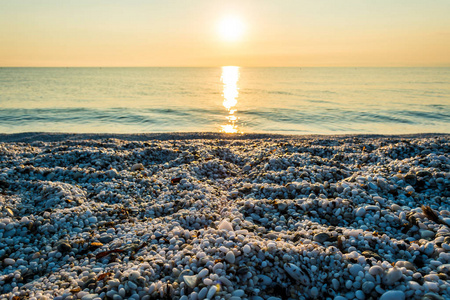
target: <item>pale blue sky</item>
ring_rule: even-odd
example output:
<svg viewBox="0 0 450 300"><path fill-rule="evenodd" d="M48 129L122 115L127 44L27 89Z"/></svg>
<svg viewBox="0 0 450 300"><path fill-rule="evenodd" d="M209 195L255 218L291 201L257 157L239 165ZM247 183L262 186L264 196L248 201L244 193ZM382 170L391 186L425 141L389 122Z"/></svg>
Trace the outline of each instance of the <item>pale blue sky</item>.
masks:
<svg viewBox="0 0 450 300"><path fill-rule="evenodd" d="M271 1L267 0L237 1L200 0L186 1L166 1L58 0L0 0L0 66L209 66L232 65L265 66L450 66L450 0L423 1L411 0L361 0ZM245 25L241 38L235 41L227 41L218 33L217 24L226 16L236 16Z"/></svg>

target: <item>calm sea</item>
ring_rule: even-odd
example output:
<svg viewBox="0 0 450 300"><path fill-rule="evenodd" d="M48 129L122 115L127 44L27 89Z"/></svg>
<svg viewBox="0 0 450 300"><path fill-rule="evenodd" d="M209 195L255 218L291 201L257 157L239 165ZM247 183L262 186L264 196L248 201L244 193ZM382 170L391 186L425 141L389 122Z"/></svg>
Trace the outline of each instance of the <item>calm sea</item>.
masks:
<svg viewBox="0 0 450 300"><path fill-rule="evenodd" d="M437 133L450 133L450 68L255 68L224 67L220 68L0 68L0 132L7 133L44 131L49 132L100 133L189 132L223 132L310 134L374 133L383 134L416 133L432 132Z"/></svg>

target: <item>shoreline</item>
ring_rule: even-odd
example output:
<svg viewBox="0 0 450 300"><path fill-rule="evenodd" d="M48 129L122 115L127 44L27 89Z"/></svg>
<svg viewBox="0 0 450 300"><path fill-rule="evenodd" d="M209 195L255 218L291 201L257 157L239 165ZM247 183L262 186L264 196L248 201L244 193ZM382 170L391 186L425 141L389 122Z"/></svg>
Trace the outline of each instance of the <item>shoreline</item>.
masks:
<svg viewBox="0 0 450 300"><path fill-rule="evenodd" d="M337 138L339 139L352 137L367 138L427 138L435 136L445 136L450 137L450 133L424 133L402 134L338 134L334 135L320 134L310 134L292 135L261 133L228 134L224 133L208 132L182 132L160 133L144 133L136 134L130 133L126 134L112 133L65 133L43 132L23 132L21 133L0 133L0 142L30 142L34 141L53 142L68 140L77 140L86 139L95 140L112 138L130 141L163 140L161 141L178 139L182 140L193 139L223 139L227 140L240 139L263 139L267 138L280 139L306 139L315 138L324 139Z"/></svg>
<svg viewBox="0 0 450 300"><path fill-rule="evenodd" d="M0 298L54 299L58 300L141 299L225 299L229 300L334 299L439 299L450 298L450 134L376 135L282 135L260 134L229 135L216 133L109 134L21 133L0 135Z"/></svg>

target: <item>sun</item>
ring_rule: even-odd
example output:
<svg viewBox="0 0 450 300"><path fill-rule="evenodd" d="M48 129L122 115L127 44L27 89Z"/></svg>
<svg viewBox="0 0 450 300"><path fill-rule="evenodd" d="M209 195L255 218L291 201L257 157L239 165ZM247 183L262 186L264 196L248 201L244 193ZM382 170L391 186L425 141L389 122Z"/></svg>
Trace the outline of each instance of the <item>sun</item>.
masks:
<svg viewBox="0 0 450 300"><path fill-rule="evenodd" d="M242 36L244 32L244 24L239 18L232 16L224 18L220 22L218 28L221 38L227 41L235 41L239 40Z"/></svg>

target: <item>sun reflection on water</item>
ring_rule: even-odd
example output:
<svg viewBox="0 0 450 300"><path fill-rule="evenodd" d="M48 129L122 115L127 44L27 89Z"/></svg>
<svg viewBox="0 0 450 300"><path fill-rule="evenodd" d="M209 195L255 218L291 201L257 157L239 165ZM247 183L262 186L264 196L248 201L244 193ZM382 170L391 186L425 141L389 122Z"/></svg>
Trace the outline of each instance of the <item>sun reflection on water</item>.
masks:
<svg viewBox="0 0 450 300"><path fill-rule="evenodd" d="M223 66L222 69L222 73L221 80L223 84L223 106L228 110L228 116L226 116L227 124L221 126L221 132L228 133L238 133L238 128L237 124L238 119L235 114L237 110L236 111L237 100L239 93L239 89L237 84L239 79L239 67L235 66Z"/></svg>

